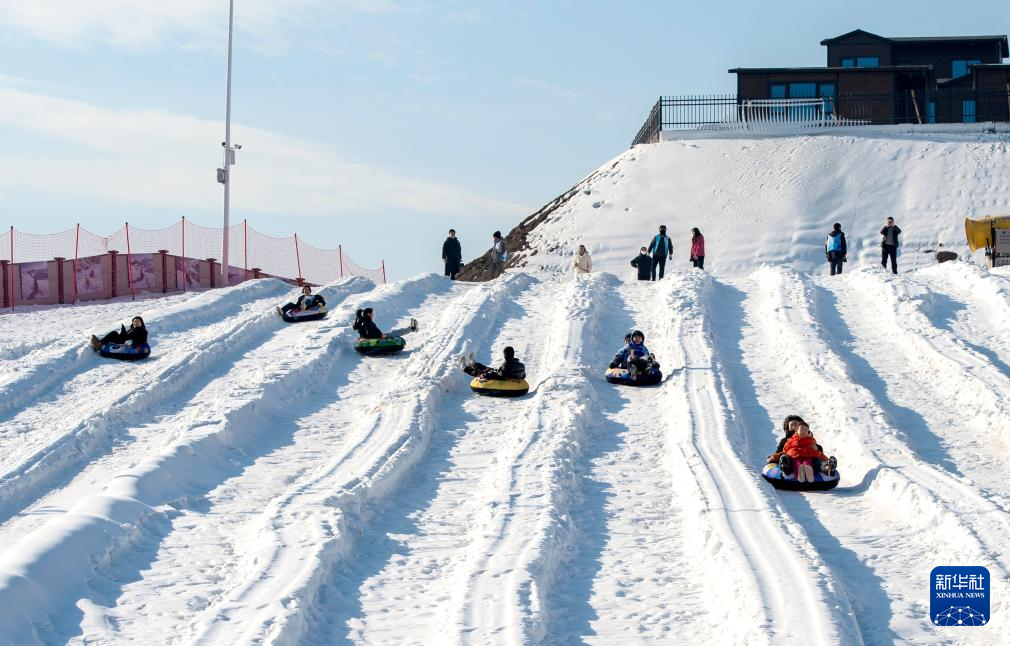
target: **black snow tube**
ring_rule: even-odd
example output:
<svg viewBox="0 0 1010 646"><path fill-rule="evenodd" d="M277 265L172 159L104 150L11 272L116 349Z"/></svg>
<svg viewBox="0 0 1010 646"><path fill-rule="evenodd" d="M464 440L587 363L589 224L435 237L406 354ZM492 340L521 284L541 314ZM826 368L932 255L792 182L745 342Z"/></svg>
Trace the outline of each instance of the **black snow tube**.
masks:
<svg viewBox="0 0 1010 646"><path fill-rule="evenodd" d="M776 489L792 491L825 491L835 488L841 479L837 469L832 477L815 471L813 482L800 482L795 479L795 475L786 476L782 474L777 463L767 463L762 470L762 476Z"/></svg>
<svg viewBox="0 0 1010 646"><path fill-rule="evenodd" d="M639 387L642 386L650 386L658 384L662 381L663 374L659 369L653 368L648 369L645 373L640 373L632 380L627 369L619 368L611 368L606 371L605 377L609 383Z"/></svg>
<svg viewBox="0 0 1010 646"><path fill-rule="evenodd" d="M473 392L483 395L494 397L517 397L527 394L529 390L529 383L524 379L484 379L477 377L472 380L470 385Z"/></svg>
<svg viewBox="0 0 1010 646"><path fill-rule="evenodd" d="M286 314L281 310L281 317L285 322L292 323L318 320L323 318L327 315L327 310L325 306L321 306L317 308L309 308L304 310L296 309L289 310Z"/></svg>
<svg viewBox="0 0 1010 646"><path fill-rule="evenodd" d="M405 346L405 340L401 337L388 337L379 339L360 339L354 344L354 348L358 353L368 356L393 354L402 351Z"/></svg>
<svg viewBox="0 0 1010 646"><path fill-rule="evenodd" d="M151 347L146 343L135 347L130 345L109 343L101 346L99 354L104 357L127 361L134 361L147 358L151 352Z"/></svg>

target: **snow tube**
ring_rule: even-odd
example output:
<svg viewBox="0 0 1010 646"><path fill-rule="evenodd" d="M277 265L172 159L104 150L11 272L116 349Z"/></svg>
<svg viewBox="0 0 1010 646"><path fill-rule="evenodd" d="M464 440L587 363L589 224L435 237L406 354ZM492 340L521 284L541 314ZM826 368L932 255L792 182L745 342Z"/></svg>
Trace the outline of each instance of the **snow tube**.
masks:
<svg viewBox="0 0 1010 646"><path fill-rule="evenodd" d="M638 374L635 379L631 378L627 369L619 368L609 368L606 372L605 376L607 381L611 383L632 386L648 386L655 385L661 382L662 378L662 373L659 369L653 368L648 369L645 373Z"/></svg>
<svg viewBox="0 0 1010 646"><path fill-rule="evenodd" d="M487 396L498 397L517 397L527 394L529 390L529 383L524 379L484 379L480 377L476 377L471 382L470 386L473 392Z"/></svg>
<svg viewBox="0 0 1010 646"><path fill-rule="evenodd" d="M281 316L283 320L289 323L317 320L324 318L327 314L327 310L325 306L321 306L317 308L309 308L304 310L296 309L290 310L286 313L281 312Z"/></svg>
<svg viewBox="0 0 1010 646"><path fill-rule="evenodd" d="M354 348L358 353L368 356L390 354L396 353L402 351L405 346L405 340L401 337L390 337L378 339L360 339L354 344Z"/></svg>
<svg viewBox="0 0 1010 646"><path fill-rule="evenodd" d="M815 471L813 482L800 482L796 480L795 475L786 476L781 472L777 463L768 463L763 468L762 477L777 489L795 491L823 491L835 488L841 479L836 468L834 476L827 476L819 472Z"/></svg>
<svg viewBox="0 0 1010 646"><path fill-rule="evenodd" d="M99 354L104 357L128 361L133 361L147 358L151 352L151 347L147 344L142 344L136 347L128 345L108 343L101 346Z"/></svg>

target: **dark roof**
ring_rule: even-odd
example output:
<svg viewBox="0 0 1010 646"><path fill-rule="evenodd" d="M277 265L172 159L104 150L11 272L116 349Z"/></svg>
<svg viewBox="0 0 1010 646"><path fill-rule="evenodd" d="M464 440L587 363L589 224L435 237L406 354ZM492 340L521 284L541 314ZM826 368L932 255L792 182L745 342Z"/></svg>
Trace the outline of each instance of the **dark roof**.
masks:
<svg viewBox="0 0 1010 646"><path fill-rule="evenodd" d="M898 65L896 66L858 67L789 67L767 68L733 68L728 70L729 73L751 72L768 73L795 72L872 72L878 71L882 72L905 71L933 71L933 65Z"/></svg>
<svg viewBox="0 0 1010 646"><path fill-rule="evenodd" d="M885 42L905 44L948 42L981 42L989 41L998 42L1001 46L1001 56L1006 57L1010 56L1010 46L1008 46L1008 37L1004 35L951 36L909 37L884 37L861 29L857 29L833 38L821 40L820 44L824 46L843 40L855 35L864 35Z"/></svg>

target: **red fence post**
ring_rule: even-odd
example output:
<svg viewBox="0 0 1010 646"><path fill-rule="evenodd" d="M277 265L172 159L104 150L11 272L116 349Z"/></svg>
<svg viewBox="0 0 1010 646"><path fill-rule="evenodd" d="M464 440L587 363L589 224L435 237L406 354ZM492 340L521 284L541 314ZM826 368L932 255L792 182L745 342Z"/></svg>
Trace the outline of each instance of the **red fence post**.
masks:
<svg viewBox="0 0 1010 646"><path fill-rule="evenodd" d="M248 234L247 219L243 219L243 236L244 258L244 280L248 280L249 276L248 257Z"/></svg>
<svg viewBox="0 0 1010 646"><path fill-rule="evenodd" d="M131 299L135 301L135 292L132 277L132 262L129 233L129 227L128 222L125 224L127 248L127 260L128 280L131 293Z"/></svg>
<svg viewBox="0 0 1010 646"><path fill-rule="evenodd" d="M64 264L65 258L56 256L54 259L57 264L57 295L59 304L64 304Z"/></svg>
<svg viewBox="0 0 1010 646"><path fill-rule="evenodd" d="M186 270L185 240L185 215L182 218L182 235L181 233L182 241L181 245L182 261L182 289L184 293L186 290L186 285L188 281Z"/></svg>
<svg viewBox="0 0 1010 646"><path fill-rule="evenodd" d="M74 275L73 278L73 303L76 304L78 300L78 286L77 282L79 245L80 223L76 224L75 246L75 250L73 266Z"/></svg>
<svg viewBox="0 0 1010 646"><path fill-rule="evenodd" d="M298 242L298 238L297 234L294 234L294 239L296 255L296 259L298 276L298 286L303 286L303 280L300 263L300 255Z"/></svg>
<svg viewBox="0 0 1010 646"><path fill-rule="evenodd" d="M9 260L0 260L0 282L2 282L3 290L3 307L8 307L12 298L12 293L9 298L8 291L8 283L7 279L8 273L8 268Z"/></svg>
<svg viewBox="0 0 1010 646"><path fill-rule="evenodd" d="M343 257L342 250L342 245L338 245L339 262L340 274L341 279L344 275Z"/></svg>
<svg viewBox="0 0 1010 646"><path fill-rule="evenodd" d="M116 298L117 294L117 257L118 251L114 250L110 250L108 253L111 261L111 289L110 298Z"/></svg>
<svg viewBox="0 0 1010 646"><path fill-rule="evenodd" d="M160 255L162 272L161 270L163 287L162 292L167 293L168 289L168 285L167 281L168 277L167 264L167 258L168 250L160 249L162 250L158 250L159 256Z"/></svg>
<svg viewBox="0 0 1010 646"><path fill-rule="evenodd" d="M14 308L14 296L15 292L14 287L14 273L15 275L14 266L14 229L11 225L10 230L10 292L9 302L12 309Z"/></svg>
<svg viewBox="0 0 1010 646"><path fill-rule="evenodd" d="M384 261L383 259L381 262L382 273L383 279L383 284L387 283L385 266Z"/></svg>

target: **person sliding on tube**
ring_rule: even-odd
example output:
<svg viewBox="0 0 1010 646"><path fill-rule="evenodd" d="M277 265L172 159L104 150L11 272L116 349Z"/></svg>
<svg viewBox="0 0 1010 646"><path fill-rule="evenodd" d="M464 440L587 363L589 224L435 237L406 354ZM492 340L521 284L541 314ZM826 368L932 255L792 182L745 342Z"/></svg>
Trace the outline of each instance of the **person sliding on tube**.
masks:
<svg viewBox="0 0 1010 646"><path fill-rule="evenodd" d="M104 344L121 344L136 347L147 343L148 335L143 319L139 316L135 316L132 320L129 330L121 324L120 331L112 331L100 339L96 336L92 335L91 340L91 346L95 352L99 352Z"/></svg>
<svg viewBox="0 0 1010 646"><path fill-rule="evenodd" d="M361 339L377 339L397 337L401 337L412 332L418 331L418 324L415 318L411 318L408 327L399 329L392 330L387 333L382 333L378 328L373 321L374 312L373 308L365 308L356 310L356 319L353 325L353 329L358 332Z"/></svg>
<svg viewBox="0 0 1010 646"><path fill-rule="evenodd" d="M659 369L659 365L654 356L644 344L644 334L636 329L631 335L630 341L616 354L609 367L614 368L623 368L628 370L631 379L635 379L638 374L642 374L651 368Z"/></svg>
<svg viewBox="0 0 1010 646"><path fill-rule="evenodd" d="M320 294L312 295L310 285L306 285L302 287L301 294L294 303L288 303L278 309L278 313L283 316L292 310L298 309L303 311L309 309L325 306L325 300Z"/></svg>
<svg viewBox="0 0 1010 646"><path fill-rule="evenodd" d="M504 348L504 362L499 368L493 368L474 361L474 356L471 352L466 359L462 355L459 359L461 367L466 374L476 377L480 377L486 380L509 379L525 379L525 365L515 358L515 351L510 345Z"/></svg>

